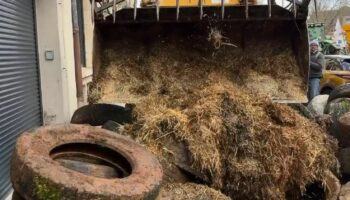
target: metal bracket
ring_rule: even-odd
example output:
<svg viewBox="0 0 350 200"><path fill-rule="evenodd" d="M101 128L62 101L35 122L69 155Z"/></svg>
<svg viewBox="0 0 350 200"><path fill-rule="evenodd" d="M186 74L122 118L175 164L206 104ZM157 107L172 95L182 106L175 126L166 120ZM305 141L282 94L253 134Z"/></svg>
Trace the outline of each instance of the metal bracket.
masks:
<svg viewBox="0 0 350 200"><path fill-rule="evenodd" d="M248 0L244 0L245 10L245 18L248 19L249 17L249 4Z"/></svg>
<svg viewBox="0 0 350 200"><path fill-rule="evenodd" d="M116 0L113 0L113 23L117 22L116 21Z"/></svg>
<svg viewBox="0 0 350 200"><path fill-rule="evenodd" d="M199 0L200 16L200 20L202 20L203 14L203 0Z"/></svg>
<svg viewBox="0 0 350 200"><path fill-rule="evenodd" d="M221 0L221 19L224 19L225 15L225 4L224 6L225 0Z"/></svg>
<svg viewBox="0 0 350 200"><path fill-rule="evenodd" d="M176 0L176 19L178 22L179 18L180 7L179 2L180 0Z"/></svg>
<svg viewBox="0 0 350 200"><path fill-rule="evenodd" d="M298 17L297 16L297 13L296 2L297 1L293 0L293 10L294 18Z"/></svg>
<svg viewBox="0 0 350 200"><path fill-rule="evenodd" d="M95 1L96 0L92 0L91 7L91 17L92 23L94 23L95 9L95 4L96 6Z"/></svg>
<svg viewBox="0 0 350 200"><path fill-rule="evenodd" d="M160 4L159 0L157 0L156 3L156 14L157 20L159 23L159 18L160 8Z"/></svg>
<svg viewBox="0 0 350 200"><path fill-rule="evenodd" d="M272 13L271 15L272 11L272 1L270 0L268 0L268 18L271 18Z"/></svg>
<svg viewBox="0 0 350 200"><path fill-rule="evenodd" d="M136 20L137 14L137 0L134 0L134 22Z"/></svg>

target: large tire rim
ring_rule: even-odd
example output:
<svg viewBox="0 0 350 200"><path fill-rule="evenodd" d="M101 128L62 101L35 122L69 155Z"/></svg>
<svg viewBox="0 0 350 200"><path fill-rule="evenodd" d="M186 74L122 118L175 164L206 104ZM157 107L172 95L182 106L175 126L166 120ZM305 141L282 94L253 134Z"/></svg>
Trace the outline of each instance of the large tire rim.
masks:
<svg viewBox="0 0 350 200"><path fill-rule="evenodd" d="M137 143L126 137L101 129L88 126L76 125L58 125L48 127L40 128L32 133L25 133L18 139L15 150L12 162L11 175L14 189L22 196L26 199L152 199L157 195L162 179L162 172L161 165L154 156Z"/></svg>

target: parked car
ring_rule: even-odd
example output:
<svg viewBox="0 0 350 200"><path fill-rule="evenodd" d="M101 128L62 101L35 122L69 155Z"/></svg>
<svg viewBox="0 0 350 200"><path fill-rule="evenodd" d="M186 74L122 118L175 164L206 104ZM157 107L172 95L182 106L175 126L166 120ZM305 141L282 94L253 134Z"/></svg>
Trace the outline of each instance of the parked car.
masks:
<svg viewBox="0 0 350 200"><path fill-rule="evenodd" d="M349 83L350 83L350 71L342 71L326 70L323 75L323 77L320 82L320 93L323 94L330 94L333 89L344 84Z"/></svg>
<svg viewBox="0 0 350 200"><path fill-rule="evenodd" d="M346 83L350 83L350 56L346 55L325 55L326 63L326 69L324 72L322 80L321 78L320 87L320 93L323 94L330 94L330 93L333 89Z"/></svg>
<svg viewBox="0 0 350 200"><path fill-rule="evenodd" d="M350 71L350 56L348 55L325 55L326 65L326 70L338 70L342 71L347 70L345 71Z"/></svg>

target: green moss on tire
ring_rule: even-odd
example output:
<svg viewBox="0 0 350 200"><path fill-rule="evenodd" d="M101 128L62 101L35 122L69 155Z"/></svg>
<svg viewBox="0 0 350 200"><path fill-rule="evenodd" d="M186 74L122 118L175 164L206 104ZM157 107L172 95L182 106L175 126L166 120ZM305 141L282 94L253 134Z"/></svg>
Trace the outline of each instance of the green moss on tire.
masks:
<svg viewBox="0 0 350 200"><path fill-rule="evenodd" d="M350 111L350 102L346 100L342 100L344 101L341 101L339 106L336 111L335 115L337 119L343 115L344 114Z"/></svg>
<svg viewBox="0 0 350 200"><path fill-rule="evenodd" d="M60 200L62 196L62 191L61 193L60 189L54 187L46 180L37 176L34 177L35 191L35 195L38 200Z"/></svg>
<svg viewBox="0 0 350 200"><path fill-rule="evenodd" d="M350 112L350 99L348 98L340 98L342 99L337 99L327 105L325 112L327 114L331 114L336 121L339 117L348 112Z"/></svg>

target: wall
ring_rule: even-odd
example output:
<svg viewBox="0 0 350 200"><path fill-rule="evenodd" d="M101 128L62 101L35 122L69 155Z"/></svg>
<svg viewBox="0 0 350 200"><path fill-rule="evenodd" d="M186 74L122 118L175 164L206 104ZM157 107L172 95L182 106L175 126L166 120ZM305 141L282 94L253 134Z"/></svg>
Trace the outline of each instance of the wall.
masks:
<svg viewBox="0 0 350 200"><path fill-rule="evenodd" d="M71 117L77 106L75 79L73 41L72 19L71 10L71 0L36 0L37 29L38 39L38 46L42 92L42 99L44 118L44 124L50 124L69 122ZM50 50L54 51L54 61L47 61L45 58L45 50Z"/></svg>
<svg viewBox="0 0 350 200"><path fill-rule="evenodd" d="M92 21L91 12L91 6L90 1L84 0L83 1L83 12L84 22L84 26L85 44L85 49L86 63L86 67L88 68L92 68L93 66L93 48L94 44L93 43L94 25Z"/></svg>
<svg viewBox="0 0 350 200"><path fill-rule="evenodd" d="M100 55L101 49L101 35L95 27L95 25L92 21L91 10L91 5L89 1L83 1L84 26L85 41L86 63L86 67L92 69L91 73L92 73L92 71L95 78L98 74L99 69L101 64L101 53Z"/></svg>
<svg viewBox="0 0 350 200"><path fill-rule="evenodd" d="M84 0L83 3L83 10L84 26L84 30L80 30L85 32L84 33L85 45L85 50L86 66L82 68L83 76L83 87L84 95L83 102L80 102L80 106L81 105L87 104L89 89L87 85L93 81L93 76L96 77L98 73L99 66L101 65L100 56L100 48L99 35L92 20L91 11L91 5L90 1Z"/></svg>

